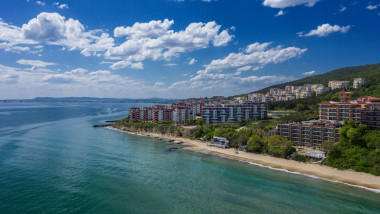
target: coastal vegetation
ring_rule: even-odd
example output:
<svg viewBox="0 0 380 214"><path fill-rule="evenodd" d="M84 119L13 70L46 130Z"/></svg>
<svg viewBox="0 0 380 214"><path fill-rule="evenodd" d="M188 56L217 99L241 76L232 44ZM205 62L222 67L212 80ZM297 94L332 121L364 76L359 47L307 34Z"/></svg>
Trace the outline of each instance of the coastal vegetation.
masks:
<svg viewBox="0 0 380 214"><path fill-rule="evenodd" d="M380 131L373 131L367 130L365 125L358 125L352 120L351 120L344 123L340 130L340 138L339 142L334 145L329 153L328 152L326 165L341 169L352 169L358 171L370 173L376 175L380 175Z"/></svg>
<svg viewBox="0 0 380 214"><path fill-rule="evenodd" d="M226 138L230 142L229 146L238 149L260 154L267 154L275 157L286 158L290 156L295 151L292 142L280 136L267 136L267 132L262 130L253 128L252 122L246 121L242 121L241 123L221 124L212 124L208 125L204 124L200 124L195 121L191 122L192 126L179 126L170 121L165 121L162 123L155 123L149 122L133 121L128 118L116 122L114 125L117 128L133 132L149 132L178 137L183 137L205 141L209 141L215 136Z"/></svg>

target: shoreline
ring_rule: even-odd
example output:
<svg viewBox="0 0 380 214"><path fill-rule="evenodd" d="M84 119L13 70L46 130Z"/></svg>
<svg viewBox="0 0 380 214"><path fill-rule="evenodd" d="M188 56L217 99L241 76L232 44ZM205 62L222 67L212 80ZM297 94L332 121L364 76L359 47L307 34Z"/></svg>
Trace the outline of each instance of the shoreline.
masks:
<svg viewBox="0 0 380 214"><path fill-rule="evenodd" d="M356 187L368 190L373 192L380 193L380 176L376 176L368 173L358 172L351 170L341 170L334 168L328 166L310 163L306 163L274 157L266 155L251 153L240 151L236 155L235 149L231 148L225 149L207 146L205 142L186 138L176 137L154 133L148 132L133 132L126 130L113 127L108 128L136 135L154 138L159 138L177 141L181 141L189 146L183 148L184 150L206 154L243 162L253 165L279 171L282 171L293 174L297 174L313 178L315 178Z"/></svg>

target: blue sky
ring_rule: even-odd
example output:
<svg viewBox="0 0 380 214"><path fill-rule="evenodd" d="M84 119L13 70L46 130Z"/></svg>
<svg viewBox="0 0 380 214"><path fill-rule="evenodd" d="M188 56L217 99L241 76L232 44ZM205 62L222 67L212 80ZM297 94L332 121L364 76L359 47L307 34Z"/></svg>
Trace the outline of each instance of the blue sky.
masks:
<svg viewBox="0 0 380 214"><path fill-rule="evenodd" d="M250 92L274 84L323 73L340 67L376 63L380 62L380 1L338 0L176 0L64 0L60 1L10 0L1 0L0 5L0 99L17 99L47 96L54 97L79 96L104 97L137 98L162 97L167 98L183 98L222 95L226 96Z"/></svg>

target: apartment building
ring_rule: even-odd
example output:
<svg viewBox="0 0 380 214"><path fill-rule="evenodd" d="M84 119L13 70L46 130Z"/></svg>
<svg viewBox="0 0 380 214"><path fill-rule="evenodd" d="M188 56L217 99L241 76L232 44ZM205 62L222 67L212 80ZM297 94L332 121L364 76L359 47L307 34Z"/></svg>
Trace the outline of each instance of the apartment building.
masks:
<svg viewBox="0 0 380 214"><path fill-rule="evenodd" d="M342 89L346 90L346 91L350 89L350 85L349 81L329 81L328 83L328 87L329 87L333 90L338 89Z"/></svg>
<svg viewBox="0 0 380 214"><path fill-rule="evenodd" d="M277 126L277 134L290 140L297 146L312 147L317 148L321 148L322 142L327 141L331 141L335 142L339 141L339 128L341 125L341 123L329 123L317 121L307 121L302 123L279 123Z"/></svg>
<svg viewBox="0 0 380 214"><path fill-rule="evenodd" d="M360 114L360 120L361 124L363 124L367 125L367 128L373 130L380 130L380 104L376 104L372 105L370 104L365 107L366 108L361 109Z"/></svg>
<svg viewBox="0 0 380 214"><path fill-rule="evenodd" d="M354 120L356 123L365 124L371 129L376 129L380 130L380 117L379 119L380 111L380 98L365 96L367 97L361 97L356 100L349 101L343 102L338 102L330 101L319 103L319 120L324 121L335 121Z"/></svg>
<svg viewBox="0 0 380 214"><path fill-rule="evenodd" d="M202 119L205 124L226 123L233 123L238 122L244 119L250 121L263 119L267 118L267 104L265 103L246 102L241 104L227 104L207 105L203 107Z"/></svg>
<svg viewBox="0 0 380 214"><path fill-rule="evenodd" d="M353 83L353 87L354 89L358 89L359 88L365 84L365 79L363 78L354 78Z"/></svg>

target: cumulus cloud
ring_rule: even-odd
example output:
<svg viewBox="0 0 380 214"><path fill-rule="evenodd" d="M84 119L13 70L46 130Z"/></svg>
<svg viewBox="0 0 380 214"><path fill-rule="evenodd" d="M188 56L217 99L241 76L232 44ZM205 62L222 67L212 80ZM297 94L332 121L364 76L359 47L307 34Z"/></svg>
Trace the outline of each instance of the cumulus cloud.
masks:
<svg viewBox="0 0 380 214"><path fill-rule="evenodd" d="M194 58L191 58L189 62L187 63L190 65L192 65L198 61Z"/></svg>
<svg viewBox="0 0 380 214"><path fill-rule="evenodd" d="M15 61L19 64L24 65L28 65L32 66L31 69L34 70L36 68L43 68L49 66L55 65L55 63L40 61L42 60L29 60L21 59L17 61Z"/></svg>
<svg viewBox="0 0 380 214"><path fill-rule="evenodd" d="M348 32L348 30L352 27L349 25L345 26L333 25L326 23L327 24L323 24L317 27L317 29L315 29L311 30L307 33L300 32L296 34L301 37L308 37L313 36L324 37L329 35L329 34L337 32L344 33Z"/></svg>
<svg viewBox="0 0 380 214"><path fill-rule="evenodd" d="M282 10L281 10L274 16L276 17L284 15L286 13Z"/></svg>
<svg viewBox="0 0 380 214"><path fill-rule="evenodd" d="M144 67L142 63L140 62L133 62L135 63L128 61L118 61L120 62L113 63L110 67L111 69L115 70L124 68L129 67L133 69L137 69L141 70L145 68Z"/></svg>
<svg viewBox="0 0 380 214"><path fill-rule="evenodd" d="M71 50L81 50L82 55L88 56L92 53L96 53L98 51L104 51L108 48L113 45L114 40L106 33L99 31L86 31L83 25L78 20L70 19L72 18L66 20L66 18L57 13L40 13L37 17L32 19L26 24L22 25L22 31L25 38L31 40L39 42L44 42L48 44L58 45L67 47Z"/></svg>
<svg viewBox="0 0 380 214"><path fill-rule="evenodd" d="M266 6L274 8L279 8L281 9L289 7L293 7L299 5L304 5L310 7L314 6L319 0L264 0L263 5Z"/></svg>
<svg viewBox="0 0 380 214"><path fill-rule="evenodd" d="M175 21L166 19L163 21L151 21L147 23L136 23L130 27L119 27L115 28L114 33L115 37L126 36L126 41L120 45L108 49L105 56L110 59L122 59L110 67L114 69L126 67L136 62L140 62L149 59L154 61L161 60L169 60L174 57L178 57L180 53L188 52L206 48L211 44L216 47L223 46L230 42L233 36L229 34L227 30L222 30L220 33L221 26L214 22L202 23L203 22L189 24L185 30L175 31L170 29L174 22ZM122 64L125 66L118 66Z"/></svg>
<svg viewBox="0 0 380 214"><path fill-rule="evenodd" d="M262 76L254 75L247 75L248 71L256 70L262 68L266 65L272 63L274 64L283 62L290 59L301 55L308 50L294 47L289 47L285 48L280 46L271 47L271 43L254 43L247 46L242 52L236 53L231 53L222 59L212 60L210 64L204 65L205 69L198 71L196 76L185 75L191 79L175 82L168 87L168 90L183 91L188 94L194 92L194 94L200 93L205 94L216 91L227 94L241 93L243 91L249 91L277 83L292 80L294 77L279 75L266 75Z"/></svg>
<svg viewBox="0 0 380 214"><path fill-rule="evenodd" d="M302 73L302 75L307 76L309 76L314 74L317 72L314 70L311 71Z"/></svg>
<svg viewBox="0 0 380 214"><path fill-rule="evenodd" d="M137 22L131 27L126 27L120 26L122 27L116 27L114 31L114 36L116 37L127 36L133 38L143 38L158 37L167 34L168 29L171 27L174 22L175 21L166 19L163 21L160 20L156 21L151 21L147 23L143 23Z"/></svg>
<svg viewBox="0 0 380 214"><path fill-rule="evenodd" d="M68 9L69 8L67 4L62 4L58 6L58 8L63 9Z"/></svg>
<svg viewBox="0 0 380 214"><path fill-rule="evenodd" d="M295 47L291 47L283 48L282 46L278 46L269 48L272 43L257 43L257 42L247 46L243 52L235 53L230 53L229 55L222 59L213 60L209 65L205 65L205 71L207 72L211 70L217 70L238 69L238 71L255 70L259 69L270 63L276 64L288 60L297 56L301 55L307 51L307 49L302 49Z"/></svg>
<svg viewBox="0 0 380 214"><path fill-rule="evenodd" d="M80 50L82 54L86 56L95 55L99 52L103 52L114 45L114 39L107 34L100 30L86 31L83 25L77 20L71 19L67 19L63 16L57 13L50 13L42 12L37 17L30 20L25 24L19 27L5 23L0 18L0 40L8 42L13 45L26 44L28 45L33 44L43 44L56 45L65 47L69 50Z"/></svg>

